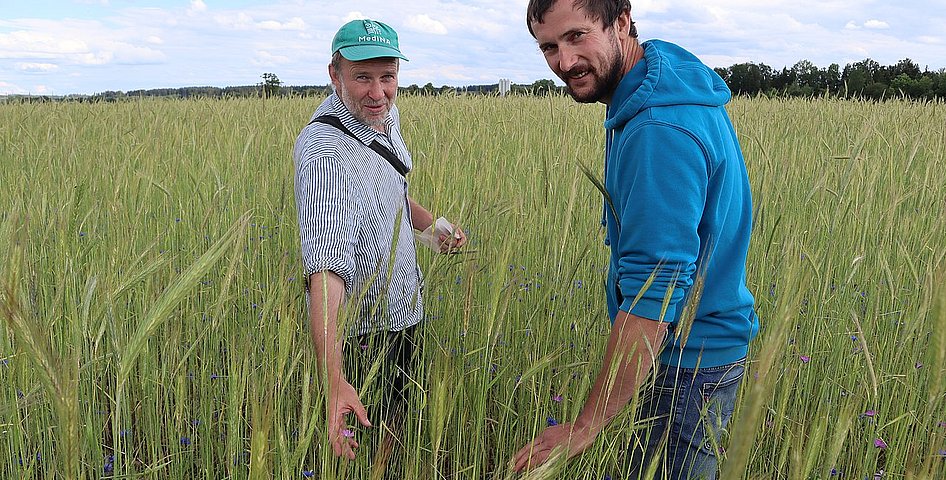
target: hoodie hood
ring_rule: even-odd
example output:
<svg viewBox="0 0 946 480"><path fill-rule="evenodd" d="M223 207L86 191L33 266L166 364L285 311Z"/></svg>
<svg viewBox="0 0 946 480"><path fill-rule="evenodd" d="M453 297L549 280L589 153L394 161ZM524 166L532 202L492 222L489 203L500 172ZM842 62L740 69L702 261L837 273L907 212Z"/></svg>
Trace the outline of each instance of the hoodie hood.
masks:
<svg viewBox="0 0 946 480"><path fill-rule="evenodd" d="M646 108L682 105L695 105L717 107L725 105L731 98L731 92L721 77L692 54L677 45L659 40L650 40L642 44L644 56L624 77L612 97L612 103L608 106L605 124L606 129L618 128Z"/></svg>

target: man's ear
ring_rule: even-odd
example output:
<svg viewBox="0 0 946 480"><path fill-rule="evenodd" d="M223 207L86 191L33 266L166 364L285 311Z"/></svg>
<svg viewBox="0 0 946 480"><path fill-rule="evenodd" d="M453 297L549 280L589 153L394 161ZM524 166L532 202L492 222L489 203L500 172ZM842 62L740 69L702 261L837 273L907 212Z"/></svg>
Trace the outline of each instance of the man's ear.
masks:
<svg viewBox="0 0 946 480"><path fill-rule="evenodd" d="M328 71L332 85L337 89L340 81L338 74L339 72L336 71L333 64L329 63L328 67Z"/></svg>
<svg viewBox="0 0 946 480"><path fill-rule="evenodd" d="M630 31L632 23L631 22L630 9L622 11L616 19L614 25L617 32L621 33L625 33L630 35Z"/></svg>

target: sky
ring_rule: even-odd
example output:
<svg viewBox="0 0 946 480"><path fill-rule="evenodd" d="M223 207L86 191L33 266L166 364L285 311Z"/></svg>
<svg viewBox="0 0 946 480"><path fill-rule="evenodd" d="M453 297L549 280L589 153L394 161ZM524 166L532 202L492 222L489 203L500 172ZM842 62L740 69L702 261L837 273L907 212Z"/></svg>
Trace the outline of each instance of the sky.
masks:
<svg viewBox="0 0 946 480"><path fill-rule="evenodd" d="M553 76L525 26L524 13L528 0L359 0L351 1L175 0L0 0L0 95L19 94L60 95L192 86L231 86L259 84L263 73L274 73L286 85L326 85L332 37L339 26L352 19L371 18L391 25L399 34L401 49L410 61L401 63L400 85L458 86L497 83L500 77L527 84ZM713 68L746 62L764 63L775 68L790 67L803 58L822 68L837 62L840 66L870 58L886 66L908 57L921 67L936 70L946 67L946 0L632 0L632 14L642 40L658 38L685 46Z"/></svg>

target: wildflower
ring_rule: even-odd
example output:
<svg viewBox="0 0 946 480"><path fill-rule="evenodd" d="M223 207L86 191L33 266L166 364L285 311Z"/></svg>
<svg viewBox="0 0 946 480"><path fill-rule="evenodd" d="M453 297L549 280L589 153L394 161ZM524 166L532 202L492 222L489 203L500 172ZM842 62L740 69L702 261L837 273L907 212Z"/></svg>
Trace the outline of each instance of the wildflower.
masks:
<svg viewBox="0 0 946 480"><path fill-rule="evenodd" d="M919 369L923 367L923 364L920 362L916 362L915 365L915 369Z"/></svg>
<svg viewBox="0 0 946 480"><path fill-rule="evenodd" d="M103 472L106 476L114 472L114 455L108 455L105 460L103 467Z"/></svg>
<svg viewBox="0 0 946 480"><path fill-rule="evenodd" d="M867 410L860 416L865 417L873 417L875 416L877 412L874 410Z"/></svg>
<svg viewBox="0 0 946 480"><path fill-rule="evenodd" d="M558 425L559 422L553 417L552 416L548 416L547 419L547 423L549 427L552 427Z"/></svg>
<svg viewBox="0 0 946 480"><path fill-rule="evenodd" d="M801 362L806 364L810 362L811 358L810 356L805 355L801 355L800 358Z"/></svg>
<svg viewBox="0 0 946 480"><path fill-rule="evenodd" d="M576 280L575 283L576 288L581 289L583 286L583 281L581 280Z"/></svg>
<svg viewBox="0 0 946 480"><path fill-rule="evenodd" d="M946 449L943 449L938 451L937 456L946 457Z"/></svg>
<svg viewBox="0 0 946 480"><path fill-rule="evenodd" d="M355 435L353 431L349 429L345 429L342 431L342 435L346 438L353 438Z"/></svg>
<svg viewBox="0 0 946 480"><path fill-rule="evenodd" d="M310 470L303 470L302 472L302 476L307 478L311 478L314 477L314 471Z"/></svg>
<svg viewBox="0 0 946 480"><path fill-rule="evenodd" d="M942 421L938 422L937 426L941 428L946 428L946 421Z"/></svg>
<svg viewBox="0 0 946 480"><path fill-rule="evenodd" d="M561 394L558 394L554 396L553 395L552 400L558 403L561 403L563 400L563 398Z"/></svg>
<svg viewBox="0 0 946 480"><path fill-rule="evenodd" d="M841 474L841 472L835 468L832 468L830 472L830 476L834 477L835 476L840 476Z"/></svg>
<svg viewBox="0 0 946 480"><path fill-rule="evenodd" d="M878 437L874 440L874 444L875 448L882 449L886 449L888 445L887 444L883 439Z"/></svg>
<svg viewBox="0 0 946 480"><path fill-rule="evenodd" d="M180 437L180 444L183 446L188 446L192 444L192 442L190 438L188 437Z"/></svg>

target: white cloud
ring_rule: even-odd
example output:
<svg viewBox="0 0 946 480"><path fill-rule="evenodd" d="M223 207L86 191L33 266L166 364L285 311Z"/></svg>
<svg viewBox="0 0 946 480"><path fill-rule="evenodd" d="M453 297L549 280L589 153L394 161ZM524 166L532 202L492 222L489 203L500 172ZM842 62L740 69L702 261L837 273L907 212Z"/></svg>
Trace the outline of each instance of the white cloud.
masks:
<svg viewBox="0 0 946 480"><path fill-rule="evenodd" d="M295 17L286 22L280 22L273 20L262 21L257 24L258 27L263 30L287 30L304 31L307 27L306 23L299 17Z"/></svg>
<svg viewBox="0 0 946 480"><path fill-rule="evenodd" d="M56 64L48 63L19 62L14 64L14 67L18 70L26 72L49 72L57 70L60 67Z"/></svg>
<svg viewBox="0 0 946 480"><path fill-rule="evenodd" d="M342 24L355 20L367 19L368 17L358 11L352 11L347 14L344 18Z"/></svg>
<svg viewBox="0 0 946 480"><path fill-rule="evenodd" d="M187 15L195 15L204 12L208 10L207 6L203 0L192 0L188 9L187 10Z"/></svg>
<svg viewBox="0 0 946 480"><path fill-rule="evenodd" d="M250 14L244 12L240 12L234 15L230 13L215 16L215 21L220 25L226 28L237 30L287 31L303 31L308 28L307 24L302 18L294 17L287 21L283 22L276 20L266 20L258 21Z"/></svg>
<svg viewBox="0 0 946 480"><path fill-rule="evenodd" d="M872 19L864 23L864 27L870 29L888 29L889 27L888 23L883 21Z"/></svg>
<svg viewBox="0 0 946 480"><path fill-rule="evenodd" d="M145 42L156 45L160 45L164 43L163 39L161 37L154 35L152 35L145 38Z"/></svg>
<svg viewBox="0 0 946 480"><path fill-rule="evenodd" d="M861 28L856 22L852 21L848 21L844 28L848 30L857 30Z"/></svg>
<svg viewBox="0 0 946 480"><path fill-rule="evenodd" d="M265 66L271 66L288 63L292 60L289 57L281 55L276 55L264 50L256 51L253 61L254 65Z"/></svg>
<svg viewBox="0 0 946 480"><path fill-rule="evenodd" d="M421 14L421 15L409 16L405 23L406 27L414 30L418 32L439 35L447 35L448 31L444 24L436 20L425 14Z"/></svg>
<svg viewBox="0 0 946 480"><path fill-rule="evenodd" d="M61 21L36 20L18 25L18 29L6 34L0 34L0 58L21 59L23 64L94 65L104 65L112 63L125 64L136 64L162 62L166 57L162 51L132 43L141 39L131 39L124 41L116 31L109 31L96 22L71 20Z"/></svg>

